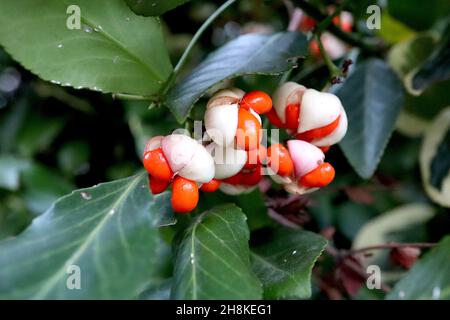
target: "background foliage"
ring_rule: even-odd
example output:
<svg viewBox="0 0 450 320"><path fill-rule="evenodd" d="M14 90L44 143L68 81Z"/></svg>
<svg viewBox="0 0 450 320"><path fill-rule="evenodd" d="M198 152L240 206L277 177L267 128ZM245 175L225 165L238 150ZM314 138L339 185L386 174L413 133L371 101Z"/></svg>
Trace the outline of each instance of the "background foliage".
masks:
<svg viewBox="0 0 450 320"><path fill-rule="evenodd" d="M353 60L347 79L329 89L341 98L350 120L347 137L326 155L337 169L337 178L330 187L308 196L290 196L266 179L256 191L235 198L219 193L202 195L199 207L191 217L172 215L169 192L153 197L148 191L139 156L148 137L163 134L202 118L209 90L232 84L245 90L260 89L273 93L283 74L307 86L322 90L331 77L321 57L313 56L307 46L311 35L286 31L291 4L322 15L328 6L342 1L262 0L235 1L203 33L180 71L176 64L194 34L223 2L200 0L141 1L123 0L70 1L50 0L2 0L0 4L0 298L134 299L260 298L367 299L448 299L450 290L449 251L450 211L450 87L449 42L450 4L444 0L428 1L426 15L421 1L383 0L381 30L368 30L366 8L377 0L346 1L343 8L354 15L354 31L348 41L354 45L345 58ZM419 261L409 270L398 257L398 250L377 249L368 257L355 251L388 242L425 243ZM365 266L375 263L382 268L383 289L367 290ZM82 268L82 290L66 290L67 266L75 264ZM75 31L65 28L69 4L79 5L82 10L82 30ZM116 98L131 98L139 94L144 101ZM173 68L181 73L173 79Z"/></svg>

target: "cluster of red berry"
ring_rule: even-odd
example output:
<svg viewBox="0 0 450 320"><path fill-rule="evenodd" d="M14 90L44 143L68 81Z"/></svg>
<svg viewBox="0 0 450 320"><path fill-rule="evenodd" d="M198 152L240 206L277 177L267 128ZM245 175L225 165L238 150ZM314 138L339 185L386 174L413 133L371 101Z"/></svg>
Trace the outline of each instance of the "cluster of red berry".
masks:
<svg viewBox="0 0 450 320"><path fill-rule="evenodd" d="M161 193L172 183L172 205L175 212L191 212L196 207L199 197L199 189L205 192L213 192L219 189L228 194L238 194L252 191L261 180L263 174L268 174L277 182L281 183L288 192L301 194L316 190L327 185L334 179L335 173L334 168L328 163L324 162L326 152L331 145L340 141L347 131L347 117L339 99L333 94L319 92L289 81L276 90L272 98L264 92L256 91L246 93L237 88L225 89L218 92L208 102L205 114L205 126L206 132L200 142L182 134L154 137L148 142L144 154L144 165L150 176L150 187L153 194ZM275 143L267 148L261 144L263 135L260 114L266 114L273 125L287 130L294 138L283 144Z"/></svg>

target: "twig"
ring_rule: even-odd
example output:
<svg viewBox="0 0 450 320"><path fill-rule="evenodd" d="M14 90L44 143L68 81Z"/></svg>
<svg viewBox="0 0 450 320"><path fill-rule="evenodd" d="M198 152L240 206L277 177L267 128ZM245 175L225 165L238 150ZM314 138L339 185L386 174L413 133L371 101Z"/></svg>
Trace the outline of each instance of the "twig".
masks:
<svg viewBox="0 0 450 320"><path fill-rule="evenodd" d="M291 16L289 24L287 30L290 31L294 32L297 31L300 25L303 14L303 13L299 8L295 8Z"/></svg>
<svg viewBox="0 0 450 320"><path fill-rule="evenodd" d="M349 250L345 252L345 256L360 254L365 253L368 251L377 250L389 249L402 248L408 247L421 248L429 248L433 247L437 244L435 243L396 243L392 242L394 243L389 243L377 245L370 246L358 249L353 250Z"/></svg>
<svg viewBox="0 0 450 320"><path fill-rule="evenodd" d="M339 16L348 1L349 0L344 0L334 11L331 15L327 16L326 17L325 19L319 22L318 23L315 28L314 32L317 34L321 34L323 31L329 27L335 17Z"/></svg>
<svg viewBox="0 0 450 320"><path fill-rule="evenodd" d="M331 83L334 84L340 82L341 71L334 63L329 56L324 47L321 40L321 35L320 33L316 35L316 40L318 44L319 48L319 49L327 67L329 70L331 78Z"/></svg>
<svg viewBox="0 0 450 320"><path fill-rule="evenodd" d="M294 11L295 7L292 2L291 0L283 0L283 2L288 12L289 16L293 16L292 15Z"/></svg>
<svg viewBox="0 0 450 320"><path fill-rule="evenodd" d="M238 0L228 0L213 13L202 25L197 31L186 48L182 56L173 70L169 78L161 91L161 95L164 96L168 91L172 85L181 69L182 69L186 62L188 57L196 43L203 34L208 27L213 23L218 16L230 6Z"/></svg>
<svg viewBox="0 0 450 320"><path fill-rule="evenodd" d="M351 45L358 47L365 51L373 53L379 53L385 49L383 45L379 44L373 44L368 42L364 39L355 35L356 34L346 32L337 26L333 24L328 24L327 30L333 34L337 37ZM322 14L322 12L314 6L305 0L296 0L296 4L307 14L313 18L318 21L322 21L327 19L327 15Z"/></svg>

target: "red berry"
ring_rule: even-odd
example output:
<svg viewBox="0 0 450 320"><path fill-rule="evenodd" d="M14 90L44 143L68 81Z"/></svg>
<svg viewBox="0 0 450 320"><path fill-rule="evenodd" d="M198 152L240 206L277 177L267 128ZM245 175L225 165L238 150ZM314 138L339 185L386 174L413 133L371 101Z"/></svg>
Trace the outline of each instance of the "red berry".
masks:
<svg viewBox="0 0 450 320"><path fill-rule="evenodd" d="M165 191L169 185L171 183L167 180L162 180L149 176L149 186L151 191L153 195L159 194Z"/></svg>
<svg viewBox="0 0 450 320"><path fill-rule="evenodd" d="M300 185L311 188L323 187L331 183L335 176L335 171L333 167L328 163L323 163L312 171L303 176L300 180Z"/></svg>
<svg viewBox="0 0 450 320"><path fill-rule="evenodd" d="M146 152L143 160L144 166L148 173L153 177L160 180L164 180L168 181L173 177L173 173L163 153L161 148L159 148L154 150Z"/></svg>
<svg viewBox="0 0 450 320"><path fill-rule="evenodd" d="M307 32L313 29L316 25L317 24L316 21L308 16L303 16L303 19L302 17L300 25L299 27L300 31Z"/></svg>
<svg viewBox="0 0 450 320"><path fill-rule="evenodd" d="M261 172L261 166L257 166L254 170L247 172L242 172L241 175L241 184L243 185L250 186L254 186L258 184L261 180L262 177Z"/></svg>
<svg viewBox="0 0 450 320"><path fill-rule="evenodd" d="M241 184L242 180L242 173L240 172L236 174L235 175L225 179L222 181L228 184L234 185L238 185Z"/></svg>
<svg viewBox="0 0 450 320"><path fill-rule="evenodd" d="M333 122L325 126L320 128L314 129L301 133L297 134L296 137L297 139L302 140L309 142L314 141L312 140L319 139L325 137L330 134L337 128L339 124L340 116L338 116Z"/></svg>
<svg viewBox="0 0 450 320"><path fill-rule="evenodd" d="M193 181L184 178L178 175L173 181L172 190L172 196L171 200L172 206L174 211L180 213L186 213L192 211L197 206L199 198L199 193L197 184Z"/></svg>
<svg viewBox="0 0 450 320"><path fill-rule="evenodd" d="M210 182L206 183L205 183L201 186L200 190L204 192L215 192L219 187L221 183L221 181L216 179L212 179Z"/></svg>
<svg viewBox="0 0 450 320"><path fill-rule="evenodd" d="M252 91L246 94L245 94L240 103L240 106L246 109L253 109L256 113L261 114L262 114L266 113L270 111L272 107L272 101L271 97L267 94L261 91Z"/></svg>
<svg viewBox="0 0 450 320"><path fill-rule="evenodd" d="M243 108L239 108L238 115L238 125L235 138L238 148L246 150L251 150L256 148L260 145L261 135L261 125L257 118L249 111ZM226 119L223 120L226 121Z"/></svg>
<svg viewBox="0 0 450 320"><path fill-rule="evenodd" d="M280 144L276 144L269 147L267 153L268 157L268 161L271 168L275 173L281 176L291 176L294 170L294 165L288 150L284 146Z"/></svg>
<svg viewBox="0 0 450 320"><path fill-rule="evenodd" d="M285 111L286 121L286 128L289 129L293 130L297 130L299 123L300 105L298 104L291 104L286 107Z"/></svg>
<svg viewBox="0 0 450 320"><path fill-rule="evenodd" d="M315 57L321 57L321 54L319 46L317 40L312 40L310 43L310 50L311 54Z"/></svg>

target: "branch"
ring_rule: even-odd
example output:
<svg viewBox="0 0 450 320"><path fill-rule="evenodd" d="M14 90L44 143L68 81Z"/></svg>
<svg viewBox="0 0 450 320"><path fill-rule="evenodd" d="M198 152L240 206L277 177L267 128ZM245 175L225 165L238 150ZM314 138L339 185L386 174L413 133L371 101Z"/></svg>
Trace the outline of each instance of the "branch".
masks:
<svg viewBox="0 0 450 320"><path fill-rule="evenodd" d="M333 24L329 24L327 28L328 31L345 42L349 44L360 48L365 51L373 53L378 53L384 50L386 48L381 43L377 44L370 43L358 36L352 33L345 32L337 26ZM328 18L328 16L323 14L320 10L315 7L305 0L296 0L297 6L301 8L306 14L313 18L317 21L322 21Z"/></svg>
<svg viewBox="0 0 450 320"><path fill-rule="evenodd" d="M347 256L349 255L362 254L367 252L368 251L377 250L388 249L392 249L408 247L419 248L430 248L436 246L436 243L386 243L388 244L383 244L365 247L363 248L352 250L347 251L345 255Z"/></svg>

